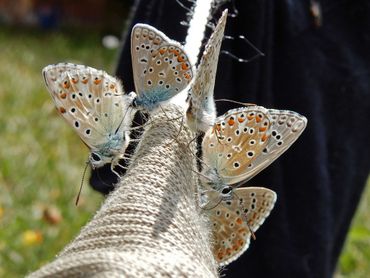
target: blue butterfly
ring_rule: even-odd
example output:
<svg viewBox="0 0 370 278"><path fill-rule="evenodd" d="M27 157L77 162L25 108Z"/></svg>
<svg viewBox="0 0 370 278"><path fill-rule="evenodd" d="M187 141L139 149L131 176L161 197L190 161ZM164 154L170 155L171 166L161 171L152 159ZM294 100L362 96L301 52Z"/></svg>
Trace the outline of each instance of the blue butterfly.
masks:
<svg viewBox="0 0 370 278"><path fill-rule="evenodd" d="M186 54L180 43L170 39L165 35L153 27L145 24L136 24L133 28L131 36L131 51L135 89L137 94L134 103L138 108L148 112L158 107L160 103L168 100L186 88L193 78L193 74L192 67Z"/></svg>

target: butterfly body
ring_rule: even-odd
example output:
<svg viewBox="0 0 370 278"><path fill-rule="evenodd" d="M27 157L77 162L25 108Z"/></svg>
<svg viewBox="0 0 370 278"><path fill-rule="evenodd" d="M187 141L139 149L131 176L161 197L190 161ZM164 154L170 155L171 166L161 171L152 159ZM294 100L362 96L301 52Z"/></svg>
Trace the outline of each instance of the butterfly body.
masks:
<svg viewBox="0 0 370 278"><path fill-rule="evenodd" d="M159 107L160 104L170 99L185 89L191 81L193 76L192 67L182 45L175 41L170 39L164 34L150 25L142 24L136 24L133 28L131 36L131 53L135 88L137 95L133 103L141 110L150 112Z"/></svg>
<svg viewBox="0 0 370 278"><path fill-rule="evenodd" d="M129 138L130 128L135 111L131 106L136 95L132 93L126 96L119 81L105 72L90 67L68 63L58 63L60 64L50 65L43 69L43 74L45 83L59 113L76 132L82 140L90 149L90 153L89 160L93 168L100 167L107 163L116 164L123 155L129 143Z"/></svg>
<svg viewBox="0 0 370 278"><path fill-rule="evenodd" d="M100 159L92 156L89 157L89 160L94 169L102 166L107 163L111 163L118 162L119 159L121 159L121 154L123 154L127 147L129 142L129 135L122 132L113 134L107 134L107 142L103 144L97 146L90 152L96 156L100 157Z"/></svg>
<svg viewBox="0 0 370 278"><path fill-rule="evenodd" d="M207 43L200 62L197 68L196 74L194 78L194 81L191 86L189 98L188 97L189 106L186 113L188 126L194 131L205 132L214 124L216 117L216 108L214 100L214 90L216 75L218 59L226 25L227 14L227 10L225 10L218 22L213 33Z"/></svg>

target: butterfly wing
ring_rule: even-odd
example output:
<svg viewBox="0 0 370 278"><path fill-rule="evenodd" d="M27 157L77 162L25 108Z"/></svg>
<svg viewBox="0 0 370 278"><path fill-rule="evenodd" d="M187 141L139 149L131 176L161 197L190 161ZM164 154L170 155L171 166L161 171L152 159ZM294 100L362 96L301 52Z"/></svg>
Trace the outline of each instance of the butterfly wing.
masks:
<svg viewBox="0 0 370 278"><path fill-rule="evenodd" d="M293 111L269 109L267 114L272 118L272 123L269 132L270 136L269 136L267 144L263 150L255 159L251 164L248 171L248 180L252 178L256 175L261 171L267 167L273 162L291 146L298 138L304 130L307 124L307 119L303 116Z"/></svg>
<svg viewBox="0 0 370 278"><path fill-rule="evenodd" d="M145 24L136 24L133 28L131 38L131 51L134 79L137 96L137 104L149 110L153 109L158 103L169 99L184 89L189 84L192 79L193 75L192 69L188 57L179 43L170 39L161 32L150 26Z"/></svg>
<svg viewBox="0 0 370 278"><path fill-rule="evenodd" d="M276 201L276 193L268 189L260 187L249 187L245 188L238 188L233 190L233 197L231 200L223 201L215 208L205 212L209 214L214 241L213 252L217 261L221 266L226 265L235 260L243 254L249 246L251 234L250 229L254 232L263 224L273 208Z"/></svg>
<svg viewBox="0 0 370 278"><path fill-rule="evenodd" d="M303 131L307 123L307 119L303 116L291 111L275 110L268 110L259 106L250 106L240 109L232 110L227 113L217 121L213 129L207 131L203 143L204 159L209 164L216 169L221 179L228 184L234 184L243 181L249 180L269 165L293 144ZM241 116L240 111L247 112L256 114L261 113L262 117L260 122L255 116L251 121L238 121ZM255 134L248 134L254 130Z"/></svg>
<svg viewBox="0 0 370 278"><path fill-rule="evenodd" d="M108 147L109 136L121 132L126 132L131 124L133 115L133 111L129 107L132 100L124 93L120 82L103 71L86 66L67 63L61 63L54 65L49 65L43 69L43 74L46 85L59 113L77 133L86 145L92 150L99 150L104 146ZM117 148L121 149L120 143L124 145L126 142L117 142Z"/></svg>
<svg viewBox="0 0 370 278"><path fill-rule="evenodd" d="M269 136L269 131L272 121L268 114L268 110L261 106L253 106L255 105L241 108L229 110L226 114L217 118L214 127L208 130L205 135L202 144L203 156L206 166L204 166L205 172L204 174L208 176L207 170L211 169L215 169L217 174L225 184L233 184L245 179L248 175L252 163L267 145Z"/></svg>
<svg viewBox="0 0 370 278"><path fill-rule="evenodd" d="M189 103L189 108L187 112L187 118L190 127L195 130L207 131L214 123L216 116L216 109L213 96L216 76L217 66L222 40L223 40L227 17L227 10L225 10L218 22L205 48L194 78L194 81L191 86L191 93Z"/></svg>

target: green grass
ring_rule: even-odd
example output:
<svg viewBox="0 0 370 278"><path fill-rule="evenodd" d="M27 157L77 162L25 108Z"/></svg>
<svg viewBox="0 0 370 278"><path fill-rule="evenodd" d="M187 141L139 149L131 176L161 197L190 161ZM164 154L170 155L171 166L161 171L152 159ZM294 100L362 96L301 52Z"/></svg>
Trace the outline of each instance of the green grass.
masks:
<svg viewBox="0 0 370 278"><path fill-rule="evenodd" d="M346 241L344 249L341 256L336 277L361 278L365 278L370 277L370 206L369 202L370 198L370 177L368 180L366 189L362 197L362 199L355 217L353 221L352 226Z"/></svg>
<svg viewBox="0 0 370 278"><path fill-rule="evenodd" d="M76 234L81 226L85 224L100 205L102 197L85 185L79 207L74 206L74 202L88 154L88 150L73 131L56 112L50 97L43 83L41 71L45 65L62 61L70 61L89 65L112 72L116 51L104 49L101 45L101 38L96 34L67 35L59 33L43 33L31 30L17 30L0 28L0 37L1 60L0 69L0 270L0 277L19 277L39 267L52 259ZM43 216L43 211L54 205L62 217L62 221L54 225L48 223ZM27 229L41 233L42 239L32 244L32 240L24 242L24 233Z"/></svg>
<svg viewBox="0 0 370 278"><path fill-rule="evenodd" d="M0 277L21 277L53 259L58 252L73 238L101 204L102 197L85 185L80 206L75 207L74 202L87 156L88 151L71 129L57 114L41 78L41 70L45 65L62 61L71 61L88 65L112 72L117 52L102 48L99 35L85 32L75 33L43 33L31 30L17 30L0 28L0 48L1 52L0 77ZM370 208L367 202L370 197L370 191L368 187L346 244L337 273L337 277L370 277ZM56 207L63 219L57 224L50 224L43 216L43 210ZM24 240L25 231L33 231L42 237Z"/></svg>

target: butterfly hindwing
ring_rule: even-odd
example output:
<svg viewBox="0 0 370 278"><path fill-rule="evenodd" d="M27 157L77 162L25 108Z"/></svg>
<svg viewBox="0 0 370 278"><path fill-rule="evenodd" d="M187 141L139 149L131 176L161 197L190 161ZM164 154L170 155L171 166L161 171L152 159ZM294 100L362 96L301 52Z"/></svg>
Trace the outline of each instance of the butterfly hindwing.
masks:
<svg viewBox="0 0 370 278"><path fill-rule="evenodd" d="M233 198L229 200L223 201L213 209L206 211L209 215L211 224L214 241L213 252L216 259L220 266L228 264L242 255L249 246L251 234L250 229L254 232L263 224L273 208L276 201L276 193L270 190L262 187L247 187L243 188L238 188L233 190Z"/></svg>
<svg viewBox="0 0 370 278"><path fill-rule="evenodd" d="M131 50L134 79L137 96L137 104L149 110L155 107L160 102L168 100L184 89L189 84L192 79L193 75L192 69L188 57L179 43L170 39L161 32L150 26L145 24L136 24L133 29L131 39Z"/></svg>

